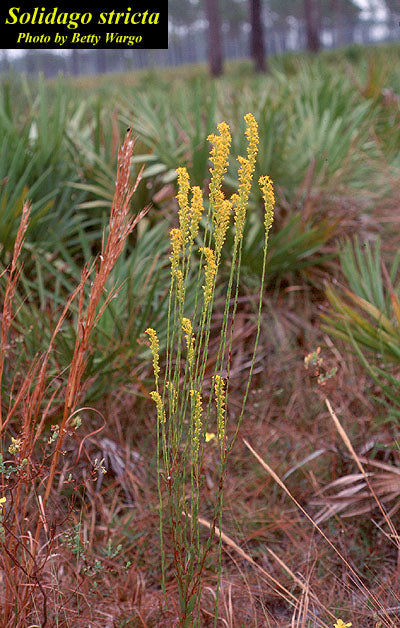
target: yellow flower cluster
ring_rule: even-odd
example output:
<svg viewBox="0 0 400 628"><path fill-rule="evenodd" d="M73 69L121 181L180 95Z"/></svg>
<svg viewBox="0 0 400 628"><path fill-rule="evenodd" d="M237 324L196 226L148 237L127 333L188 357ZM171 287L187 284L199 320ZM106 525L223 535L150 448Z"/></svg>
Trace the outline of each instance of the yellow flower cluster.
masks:
<svg viewBox="0 0 400 628"><path fill-rule="evenodd" d="M156 385L157 388L160 369L159 364L159 342L156 331L151 328L146 328L145 333L149 336L150 342L150 347L153 357L153 367Z"/></svg>
<svg viewBox="0 0 400 628"><path fill-rule="evenodd" d="M12 442L8 449L9 453L13 455L16 455L21 449L22 444L22 440L21 438L17 438L11 437Z"/></svg>
<svg viewBox="0 0 400 628"><path fill-rule="evenodd" d="M224 121L217 126L220 135L218 136L213 134L209 135L207 139L213 144L210 154L210 160L213 164L214 168L210 168L211 178L209 189L210 189L210 203L213 205L216 193L221 189L223 177L227 170L231 140L230 128Z"/></svg>
<svg viewBox="0 0 400 628"><path fill-rule="evenodd" d="M217 191L215 198L215 209L213 218L214 226L214 230L215 248L217 259L219 259L223 244L225 242L227 230L229 226L230 218L232 207L230 200L225 199L225 197L222 191Z"/></svg>
<svg viewBox="0 0 400 628"><path fill-rule="evenodd" d="M183 234L181 229L172 229L170 233L171 239L172 253L170 257L171 267L171 277L176 280L176 289L178 301L179 303L183 303L184 297L183 278L182 270L179 269L180 255L183 246L184 240Z"/></svg>
<svg viewBox="0 0 400 628"><path fill-rule="evenodd" d="M169 381L167 384L169 392L169 395L171 415L174 415L176 410L177 395L177 391L175 386L174 386L173 382Z"/></svg>
<svg viewBox="0 0 400 628"><path fill-rule="evenodd" d="M183 242L183 238L181 229L177 229L175 228L170 231L171 244L172 248L172 252L170 257L171 267L171 273L172 277L175 277L179 264L180 255L182 248Z"/></svg>
<svg viewBox="0 0 400 628"><path fill-rule="evenodd" d="M199 224L204 211L202 191L197 185L192 188L191 214L190 223L190 241L192 245L197 236L199 228Z"/></svg>
<svg viewBox="0 0 400 628"><path fill-rule="evenodd" d="M220 375L215 375L214 382L214 391L216 403L217 413L217 425L218 437L221 443L223 442L225 434L225 405L226 393L225 389L226 383Z"/></svg>
<svg viewBox="0 0 400 628"><path fill-rule="evenodd" d="M156 391L151 391L150 394L151 398L152 398L156 405L157 411L157 419L160 423L165 424L166 420L166 417L162 401L160 394Z"/></svg>
<svg viewBox="0 0 400 628"><path fill-rule="evenodd" d="M258 126L253 114L249 113L244 116L245 123L248 125L245 132L246 137L248 141L248 149L247 151L249 160L254 169L257 156L259 140L258 131Z"/></svg>
<svg viewBox="0 0 400 628"><path fill-rule="evenodd" d="M238 173L239 185L238 193L233 195L231 199L235 207L235 212L236 242L240 241L242 237L246 214L247 207L250 194L258 149L259 140L257 123L253 115L249 113L245 116L245 120L248 126L245 133L248 141L247 158L240 156L238 158L240 166Z"/></svg>
<svg viewBox="0 0 400 628"><path fill-rule="evenodd" d="M194 340L192 326L190 319L186 318L182 318L182 329L185 334L186 343L187 347L187 358L190 366L192 366L194 357Z"/></svg>
<svg viewBox="0 0 400 628"><path fill-rule="evenodd" d="M183 241L185 244L188 238L189 220L189 205L188 196L190 187L189 182L189 175L186 168L177 168L178 182L178 188L177 199L179 207L179 220Z"/></svg>
<svg viewBox="0 0 400 628"><path fill-rule="evenodd" d="M206 256L205 271L205 284L203 285L204 299L204 309L208 306L212 296L214 287L214 280L217 268L216 267L214 251L207 247L203 247L199 250Z"/></svg>
<svg viewBox="0 0 400 628"><path fill-rule="evenodd" d="M182 270L178 269L175 274L176 278L176 289L178 302L183 305L184 297L183 276Z"/></svg>
<svg viewBox="0 0 400 628"><path fill-rule="evenodd" d="M266 241L268 240L268 234L273 222L274 216L275 197L274 194L273 183L269 176L264 176L259 178L259 184L261 188L262 194L264 200L265 210L264 225L265 229Z"/></svg>
<svg viewBox="0 0 400 628"><path fill-rule="evenodd" d="M334 628L348 628L352 626L352 624L351 622L347 623L344 623L343 620L339 619L338 620L334 625Z"/></svg>
<svg viewBox="0 0 400 628"><path fill-rule="evenodd" d="M201 396L199 392L194 390L190 390L190 393L192 401L192 413L194 428L193 447L197 455L199 447L200 437L202 426L202 403Z"/></svg>

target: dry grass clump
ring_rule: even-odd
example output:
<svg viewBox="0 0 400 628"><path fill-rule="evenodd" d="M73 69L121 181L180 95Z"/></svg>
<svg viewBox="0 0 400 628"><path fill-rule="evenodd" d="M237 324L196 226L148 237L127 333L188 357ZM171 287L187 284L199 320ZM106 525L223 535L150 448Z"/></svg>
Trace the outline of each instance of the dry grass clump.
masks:
<svg viewBox="0 0 400 628"><path fill-rule="evenodd" d="M44 353L38 356L22 380L16 372L11 391L7 390L7 406L1 398L0 428L2 464L1 489L2 497L1 518L3 582L1 596L3 626L25 626L36 621L34 617L41 617L42 625L47 625L50 602L46 577L53 563L53 547L57 534L57 519L67 519L73 510L73 502L65 508L51 497L55 495L55 482L58 477L58 494L68 484L77 491L77 480L73 472L73 465L64 465L60 476L59 463L65 453L65 443L80 427L78 406L86 384L84 376L92 332L110 300L115 296L117 289L104 296L107 279L123 249L126 240L145 212L133 217L129 215L131 197L136 189L130 183L130 171L134 142L128 136L119 154L116 186L107 235L104 232L101 253L94 263L83 268L79 284L69 298L58 320L49 345ZM18 263L29 218L29 205L25 204L10 267L4 271L8 275L3 307L0 355L0 375L3 374L13 316L13 301L21 269ZM57 334L61 333L74 299L78 299L75 346L68 373L59 373L55 379L48 372L49 359ZM63 390L64 404L57 424L53 425L50 437L44 435L46 420L52 410L55 396L60 394ZM74 535L73 542L76 553L83 553L78 536ZM94 475L102 471L102 464L97 458L92 466ZM84 444L82 440L76 462ZM87 286L90 282L89 295L87 298Z"/></svg>

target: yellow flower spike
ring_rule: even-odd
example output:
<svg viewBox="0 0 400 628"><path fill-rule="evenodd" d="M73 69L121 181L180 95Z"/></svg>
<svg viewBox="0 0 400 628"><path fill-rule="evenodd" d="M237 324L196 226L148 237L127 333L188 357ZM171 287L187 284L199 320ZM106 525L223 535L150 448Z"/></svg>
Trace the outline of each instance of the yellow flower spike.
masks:
<svg viewBox="0 0 400 628"><path fill-rule="evenodd" d="M199 392L194 390L190 390L190 394L192 402L192 412L194 428L193 447L197 455L199 448L200 437L202 425L202 401L201 396Z"/></svg>
<svg viewBox="0 0 400 628"><path fill-rule="evenodd" d="M216 267L214 251L207 247L203 247L199 249L205 256L206 260L205 265L205 284L203 285L204 299L204 307L207 307L211 299L213 293L214 285L214 280L216 273L217 268Z"/></svg>
<svg viewBox="0 0 400 628"><path fill-rule="evenodd" d="M173 383L174 382L168 382L167 385L168 385L171 408L172 414L175 414L176 409L177 393L176 389Z"/></svg>
<svg viewBox="0 0 400 628"><path fill-rule="evenodd" d="M153 391L149 393L154 402L155 402L157 410L157 419L160 423L165 424L166 420L166 417L162 401L160 394L156 391Z"/></svg>
<svg viewBox="0 0 400 628"><path fill-rule="evenodd" d="M225 382L220 375L215 375L214 382L214 391L216 403L217 411L217 426L218 438L221 443L223 442L225 434L225 410L226 412L225 404L226 398L225 386L226 386Z"/></svg>
<svg viewBox="0 0 400 628"><path fill-rule="evenodd" d="M265 206L265 215L264 222L266 243L268 240L268 234L273 222L274 216L275 197L274 194L273 183L269 176L264 176L259 178L259 184L261 188Z"/></svg>
<svg viewBox="0 0 400 628"><path fill-rule="evenodd" d="M254 168L258 150L259 139L258 130L258 126L253 114L249 113L244 116L245 123L248 125L245 132L246 137L248 141L248 150L247 148L248 159L253 168Z"/></svg>
<svg viewBox="0 0 400 628"><path fill-rule="evenodd" d="M194 357L194 340L192 326L191 321L187 318L182 318L182 329L185 334L185 336L187 347L187 358L190 366L192 366Z"/></svg>
<svg viewBox="0 0 400 628"><path fill-rule="evenodd" d="M239 155L236 160L239 162L240 166L238 173L238 177L240 185L239 189L239 193L244 190L248 191L250 189L252 172L251 163L248 159L244 157Z"/></svg>
<svg viewBox="0 0 400 628"><path fill-rule="evenodd" d="M182 305L184 300L184 293L183 278L183 274L181 270L177 270L175 274L176 280L176 288L177 298L178 302Z"/></svg>
<svg viewBox="0 0 400 628"><path fill-rule="evenodd" d="M334 628L348 628L352 626L352 624L351 622L345 623L341 619L337 619L339 620L334 624Z"/></svg>
<svg viewBox="0 0 400 628"><path fill-rule="evenodd" d="M204 211L203 202L203 196L200 187L194 186L192 189L191 214L190 229L190 241L192 245L198 234L199 226L200 221Z"/></svg>
<svg viewBox="0 0 400 628"><path fill-rule="evenodd" d="M178 269L180 256L183 244L183 240L182 231L179 229L172 229L170 232L172 251L170 258L171 266L171 274L174 278Z"/></svg>
<svg viewBox="0 0 400 628"><path fill-rule="evenodd" d="M238 175L239 185L238 193L232 196L231 200L235 207L235 220L234 222L236 231L235 240L237 244L242 239L247 207L250 194L258 149L259 138L258 135L258 126L253 114L247 114L244 118L248 126L245 132L246 137L248 141L247 158L240 156L238 157L239 167Z"/></svg>
<svg viewBox="0 0 400 628"><path fill-rule="evenodd" d="M226 199L223 193L220 191L216 194L215 203L215 209L213 218L214 226L214 231L215 247L217 259L219 258L222 248L226 238L226 234L229 226L230 218L232 207L231 201Z"/></svg>
<svg viewBox="0 0 400 628"><path fill-rule="evenodd" d="M213 145L210 152L210 160L213 164L214 167L210 169L211 179L209 188L210 190L210 201L213 205L216 193L221 189L223 176L226 172L229 161L229 153L231 142L231 137L229 125L222 121L217 127L220 134L219 136L213 134L208 136L208 140Z"/></svg>
<svg viewBox="0 0 400 628"><path fill-rule="evenodd" d="M215 434L214 433L210 433L206 432L205 435L205 442L207 443L214 439L215 438Z"/></svg>
<svg viewBox="0 0 400 628"><path fill-rule="evenodd" d="M159 342L156 331L151 328L146 328L145 333L149 336L150 342L150 347L153 357L153 369L155 378L156 388L158 384L158 378L160 370L159 363Z"/></svg>
<svg viewBox="0 0 400 628"><path fill-rule="evenodd" d="M178 182L178 188L177 199L179 207L179 217L180 229L182 234L183 242L186 243L188 237L189 221L190 214L188 196L190 188L189 181L189 175L186 168L177 168Z"/></svg>
<svg viewBox="0 0 400 628"><path fill-rule="evenodd" d="M233 203L235 214L234 222L235 228L235 239L238 243L242 239L244 226L246 217L246 210L251 189L253 172L250 162L246 159L240 156L238 158L240 165L238 174L239 184L239 191L231 197L231 202Z"/></svg>

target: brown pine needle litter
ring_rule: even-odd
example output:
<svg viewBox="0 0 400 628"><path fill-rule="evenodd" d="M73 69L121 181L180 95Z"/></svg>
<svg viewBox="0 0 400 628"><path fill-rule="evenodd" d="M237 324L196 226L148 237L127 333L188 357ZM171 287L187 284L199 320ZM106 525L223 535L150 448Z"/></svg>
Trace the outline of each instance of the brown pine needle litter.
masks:
<svg viewBox="0 0 400 628"><path fill-rule="evenodd" d="M370 591L366 587L355 570L321 528L305 510L294 497L279 477L273 470L257 453L245 439L242 439L245 445L262 466L289 497L297 507L310 522L313 526L333 550L344 564L345 564L351 575L351 579L360 592L366 595L374 605L377 612L388 622L387 625L395 628L396 624L392 620L385 607L377 597ZM341 431L352 449L351 443L341 427ZM336 417L335 423L339 424ZM364 478L367 475L363 471ZM328 401L327 406L331 408Z"/></svg>

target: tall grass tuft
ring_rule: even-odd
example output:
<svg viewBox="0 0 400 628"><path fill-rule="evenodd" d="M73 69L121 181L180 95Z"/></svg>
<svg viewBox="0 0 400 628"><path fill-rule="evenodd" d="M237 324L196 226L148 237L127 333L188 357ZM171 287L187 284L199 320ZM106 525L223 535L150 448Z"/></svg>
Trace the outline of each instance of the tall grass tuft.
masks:
<svg viewBox="0 0 400 628"><path fill-rule="evenodd" d="M236 416L229 407L229 393L230 359L240 285L240 273L244 228L255 168L259 141L257 122L251 113L245 116L247 147L246 155L238 157L238 190L228 199L224 192L224 176L227 172L231 140L230 127L224 122L218 125L219 134L208 136L211 143L209 196L207 203L199 187L190 185L189 174L185 168L178 168L178 186L179 226L171 230L170 279L168 329L165 357L161 355L157 332L151 328L147 329L153 361L155 387L150 394L156 406L157 422L157 471L160 506L160 532L162 563L162 587L166 593L166 565L171 551L179 597L179 621L182 628L201 626L202 577L216 529L222 530L223 492L229 454L233 446L243 417L250 384L258 341L269 230L273 220L274 196L272 183L269 177L261 177L259 181L265 206L263 263L257 317L257 330L252 359L243 396L241 411ZM204 482L206 449L216 446L216 493L211 503L201 507L200 490ZM224 286L219 286L219 275L226 255L222 254L229 230L233 232L229 277ZM216 598L214 620L217 625L219 585L221 576L221 538L219 534ZM216 326L219 343L216 355L210 355L209 346L211 331ZM205 538L200 531L199 515L208 516L210 523L209 533ZM189 286L195 284L195 300L190 299ZM223 311L222 323L216 320L215 313ZM211 377L208 372L210 363L214 364Z"/></svg>
<svg viewBox="0 0 400 628"><path fill-rule="evenodd" d="M107 233L103 234L101 253L93 263L84 266L79 283L68 299L56 325L47 349L31 365L27 374L21 375L17 361L14 376L7 380L12 382L11 390L6 391L1 381L0 416L0 529L1 545L0 560L4 577L1 589L1 625L20 627L30 625L48 625L47 587L43 584L44 573L49 566L56 532L56 507L50 503L66 439L78 430L77 409L86 387L85 369L90 350L91 335L109 302L117 292L117 287L106 294L106 284L112 270L123 250L126 239L146 212L142 211L134 217L130 217L130 201L136 187L130 184L130 172L134 142L127 136L119 154L116 186ZM21 269L19 262L29 218L29 205L25 203L10 266L2 273L8 275L3 306L0 352L0 378L13 367L9 341L15 314L13 302ZM62 372L55 377L49 372L49 357L54 348L56 336L62 333L75 298L79 299L75 343L71 364L66 374ZM64 400L58 423L52 426L51 438L43 438L46 421L51 413L55 397L61 392ZM60 476L58 490L62 487L66 477Z"/></svg>

